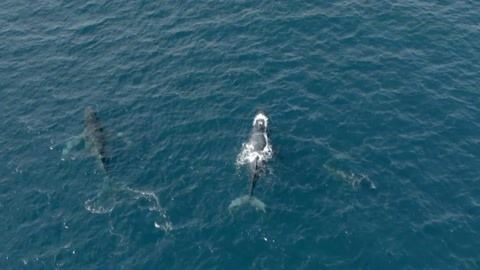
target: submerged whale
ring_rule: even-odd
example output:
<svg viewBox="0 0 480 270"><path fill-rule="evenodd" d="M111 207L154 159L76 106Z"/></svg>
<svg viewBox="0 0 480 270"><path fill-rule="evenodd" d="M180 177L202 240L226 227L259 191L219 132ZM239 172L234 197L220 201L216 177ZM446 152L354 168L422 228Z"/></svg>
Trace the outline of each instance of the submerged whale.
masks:
<svg viewBox="0 0 480 270"><path fill-rule="evenodd" d="M125 185L120 181L116 181L109 172L110 159L107 142L107 137L111 138L104 128L102 122L95 111L91 106L84 109L84 119L83 117L84 127L82 133L69 139L66 144L62 152L62 160L76 147L82 145L89 150L96 159L100 170L104 173L101 187L94 197L88 199L83 203L86 210L93 214L105 214L110 212L114 209L118 202L128 197L137 200L144 200L148 205L149 211L154 211L159 213L158 219L154 223L155 227L167 231L172 229L172 225L167 218L165 209L161 206L158 198L154 192L138 190ZM119 132L116 136L120 136Z"/></svg>
<svg viewBox="0 0 480 270"><path fill-rule="evenodd" d="M106 152L106 138L104 130L98 117L95 111L90 107L86 107L84 113L84 120L85 124L84 133L84 138L89 148L92 153L97 159L99 163L101 168L104 172L108 172L108 163L109 159Z"/></svg>
<svg viewBox="0 0 480 270"><path fill-rule="evenodd" d="M72 138L67 142L65 147L62 152L62 158L69 154L72 149L82 142L86 142L85 143L87 147L90 151L96 158L98 162L100 168L103 172L107 173L109 160L107 153L106 140L106 135L103 127L101 122L96 113L91 107L86 107L84 111L84 128L83 132L79 135Z"/></svg>
<svg viewBox="0 0 480 270"><path fill-rule="evenodd" d="M265 211L265 204L255 197L254 196L254 190L261 174L264 172L267 161L272 158L272 149L269 141L268 132L268 117L262 112L260 112L255 115L252 125L251 133L248 142L243 144L243 148L237 159L237 163L240 165L247 165L250 171L251 175L248 195L240 197L232 201L228 208L231 209L246 203L248 203L253 206L258 210Z"/></svg>

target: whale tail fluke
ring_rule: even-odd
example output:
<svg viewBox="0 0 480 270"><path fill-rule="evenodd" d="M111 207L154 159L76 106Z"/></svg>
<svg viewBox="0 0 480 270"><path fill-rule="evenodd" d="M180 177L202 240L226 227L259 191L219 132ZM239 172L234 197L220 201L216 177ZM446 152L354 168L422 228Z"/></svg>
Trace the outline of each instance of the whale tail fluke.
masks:
<svg viewBox="0 0 480 270"><path fill-rule="evenodd" d="M239 207L245 204L249 204L253 207L258 211L266 212L266 204L257 198L253 196L247 195L245 195L232 200L228 208L230 211L235 208Z"/></svg>
<svg viewBox="0 0 480 270"><path fill-rule="evenodd" d="M248 203L258 211L266 212L266 207L265 203L264 203L253 195L254 194L254 190L258 179L258 156L255 160L255 163L254 172L251 179L250 184L249 191L249 195L245 195L237 198L232 201L229 206L229 210L231 210L235 208Z"/></svg>

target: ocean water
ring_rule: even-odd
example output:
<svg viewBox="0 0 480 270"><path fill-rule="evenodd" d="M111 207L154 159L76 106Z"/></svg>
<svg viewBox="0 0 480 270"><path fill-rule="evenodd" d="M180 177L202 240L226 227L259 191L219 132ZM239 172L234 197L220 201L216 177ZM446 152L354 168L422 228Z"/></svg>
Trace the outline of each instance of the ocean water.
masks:
<svg viewBox="0 0 480 270"><path fill-rule="evenodd" d="M0 269L480 269L480 2L476 1L270 1L17 1L8 0L0 2L0 216ZM256 196L267 205L265 213L248 206L228 211L229 202L248 192L249 170L236 164L236 158L248 138L253 117L258 110L267 112L274 155L256 188ZM83 110L89 105L96 110L106 133L110 168L107 176L99 168L96 158L82 144L63 156L64 147L84 129Z"/></svg>

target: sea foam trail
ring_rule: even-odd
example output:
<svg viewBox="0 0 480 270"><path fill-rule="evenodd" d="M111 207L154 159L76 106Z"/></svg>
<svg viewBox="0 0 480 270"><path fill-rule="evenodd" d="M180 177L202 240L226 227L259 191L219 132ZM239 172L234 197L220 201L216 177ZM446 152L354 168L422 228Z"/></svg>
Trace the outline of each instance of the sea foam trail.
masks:
<svg viewBox="0 0 480 270"><path fill-rule="evenodd" d="M158 198L154 192L150 191L144 191L131 188L127 187L125 190L131 193L135 200L144 199L151 203L148 208L149 211L158 212L159 216L154 223L154 227L162 230L166 232L173 230L173 225L168 218L166 209L161 206Z"/></svg>
<svg viewBox="0 0 480 270"><path fill-rule="evenodd" d="M112 212L118 204L126 199L140 200L144 200L148 203L147 210L153 212L157 212L158 214L157 220L153 223L155 227L164 231L172 231L173 226L167 215L167 211L162 207L156 194L152 191L148 191L140 190L124 186L111 185L101 191L98 195L91 199L86 200L84 204L86 210L93 214L106 214Z"/></svg>

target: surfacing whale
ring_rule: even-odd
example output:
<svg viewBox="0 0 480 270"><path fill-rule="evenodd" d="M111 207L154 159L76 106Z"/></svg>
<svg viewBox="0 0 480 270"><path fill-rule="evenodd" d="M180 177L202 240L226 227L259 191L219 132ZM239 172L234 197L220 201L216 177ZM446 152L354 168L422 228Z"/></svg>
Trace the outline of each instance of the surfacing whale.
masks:
<svg viewBox="0 0 480 270"><path fill-rule="evenodd" d="M229 210L247 203L259 210L265 212L266 206L264 203L254 196L254 190L261 174L264 172L266 163L272 156L272 149L269 141L268 132L268 117L262 112L258 112L254 118L252 125L252 130L248 142L243 144L242 150L237 159L237 164L242 165L247 165L251 174L249 189L249 194L235 199L229 204Z"/></svg>

